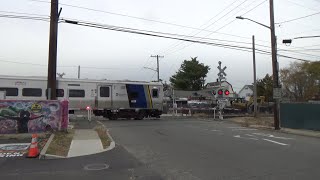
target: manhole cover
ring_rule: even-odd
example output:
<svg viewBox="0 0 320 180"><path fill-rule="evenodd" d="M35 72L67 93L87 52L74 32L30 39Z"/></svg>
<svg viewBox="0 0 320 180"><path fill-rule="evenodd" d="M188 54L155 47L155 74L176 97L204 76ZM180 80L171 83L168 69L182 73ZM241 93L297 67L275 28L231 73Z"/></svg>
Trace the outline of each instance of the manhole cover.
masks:
<svg viewBox="0 0 320 180"><path fill-rule="evenodd" d="M109 168L109 165L107 164L89 164L85 166L84 169L87 170L95 170L95 171L107 169Z"/></svg>

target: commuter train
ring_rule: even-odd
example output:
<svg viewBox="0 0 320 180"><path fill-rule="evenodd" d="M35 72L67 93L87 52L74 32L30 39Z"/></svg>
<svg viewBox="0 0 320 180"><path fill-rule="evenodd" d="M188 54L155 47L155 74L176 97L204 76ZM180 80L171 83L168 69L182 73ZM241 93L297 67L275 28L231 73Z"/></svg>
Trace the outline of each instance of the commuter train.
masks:
<svg viewBox="0 0 320 180"><path fill-rule="evenodd" d="M164 94L162 84L158 82L119 81L107 80L70 79L61 78L57 78L57 85L56 94L58 100L69 99L69 113L72 114L78 110L83 110L90 108L96 116L102 116L114 120L121 118L127 118L142 119L145 117L155 117L159 118L162 112L163 98ZM48 92L47 87L47 81L46 77L33 77L11 76L0 76L0 91L5 91L6 99L11 100L46 100Z"/></svg>

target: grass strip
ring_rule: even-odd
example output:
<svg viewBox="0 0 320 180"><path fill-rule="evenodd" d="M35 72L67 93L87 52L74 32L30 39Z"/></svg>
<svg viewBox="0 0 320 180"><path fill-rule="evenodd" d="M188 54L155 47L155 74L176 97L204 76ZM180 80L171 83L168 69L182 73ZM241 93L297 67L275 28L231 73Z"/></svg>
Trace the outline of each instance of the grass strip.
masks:
<svg viewBox="0 0 320 180"><path fill-rule="evenodd" d="M102 143L104 149L105 149L110 146L111 140L108 135L107 133L107 129L103 126L101 125L99 125L94 128L98 135Z"/></svg>
<svg viewBox="0 0 320 180"><path fill-rule="evenodd" d="M74 130L72 129L73 130L69 130L66 132L55 132L54 135L55 135L47 150L46 154L56 155L60 156L67 157L69 150L74 134Z"/></svg>

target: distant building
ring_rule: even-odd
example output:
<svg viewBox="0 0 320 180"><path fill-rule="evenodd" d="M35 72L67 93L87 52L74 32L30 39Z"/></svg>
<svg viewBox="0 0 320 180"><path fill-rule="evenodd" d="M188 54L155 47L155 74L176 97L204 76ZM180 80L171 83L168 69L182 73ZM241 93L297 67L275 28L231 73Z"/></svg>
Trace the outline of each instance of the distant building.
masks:
<svg viewBox="0 0 320 180"><path fill-rule="evenodd" d="M211 82L206 84L206 87L205 85L207 92L208 90L215 91L216 91L216 94L219 89L225 90L228 90L230 94L226 96L225 95L223 96L229 98L233 98L235 97L235 93L231 84L227 81L222 81L221 83L219 82Z"/></svg>
<svg viewBox="0 0 320 180"><path fill-rule="evenodd" d="M253 85L246 85L239 91L238 96L240 98L249 98L247 97L253 96L253 87L254 89Z"/></svg>

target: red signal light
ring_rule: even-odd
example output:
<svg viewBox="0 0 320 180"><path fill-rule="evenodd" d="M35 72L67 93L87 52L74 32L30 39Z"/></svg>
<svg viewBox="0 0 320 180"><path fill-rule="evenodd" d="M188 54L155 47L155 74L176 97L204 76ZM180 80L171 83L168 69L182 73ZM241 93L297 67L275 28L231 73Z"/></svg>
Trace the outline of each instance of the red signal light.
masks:
<svg viewBox="0 0 320 180"><path fill-rule="evenodd" d="M229 90L225 90L225 95L229 96L228 95L230 94Z"/></svg>
<svg viewBox="0 0 320 180"><path fill-rule="evenodd" d="M218 95L223 95L223 90L220 89L218 92Z"/></svg>

